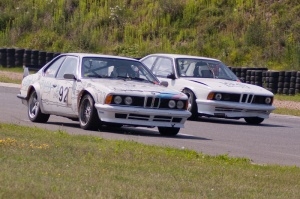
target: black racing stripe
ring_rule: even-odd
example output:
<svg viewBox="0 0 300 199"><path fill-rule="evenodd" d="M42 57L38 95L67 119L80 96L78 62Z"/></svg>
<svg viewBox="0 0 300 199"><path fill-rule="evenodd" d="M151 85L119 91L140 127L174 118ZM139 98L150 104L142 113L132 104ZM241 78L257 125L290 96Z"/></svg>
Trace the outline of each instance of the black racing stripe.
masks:
<svg viewBox="0 0 300 199"><path fill-rule="evenodd" d="M193 80L188 80L196 83L202 84L206 86L208 86L208 85L202 82L197 81Z"/></svg>

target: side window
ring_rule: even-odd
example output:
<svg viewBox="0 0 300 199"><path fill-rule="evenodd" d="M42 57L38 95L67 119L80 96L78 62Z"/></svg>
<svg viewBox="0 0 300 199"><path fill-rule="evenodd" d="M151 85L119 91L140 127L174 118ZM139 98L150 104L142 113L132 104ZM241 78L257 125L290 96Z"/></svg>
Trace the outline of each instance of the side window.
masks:
<svg viewBox="0 0 300 199"><path fill-rule="evenodd" d="M55 77L56 74L58 69L64 60L65 58L65 56L63 56L59 58L48 67L46 69L44 72L45 77Z"/></svg>
<svg viewBox="0 0 300 199"><path fill-rule="evenodd" d="M153 69L153 73L158 76L165 77L166 77L172 73L174 73L171 59L165 58L159 58L155 65Z"/></svg>
<svg viewBox="0 0 300 199"><path fill-rule="evenodd" d="M78 62L76 57L72 57L70 56L66 58L59 70L57 76L57 78L63 79L64 74L72 74L76 75L77 65Z"/></svg>
<svg viewBox="0 0 300 199"><path fill-rule="evenodd" d="M142 63L148 67L150 70L152 68L153 64L155 61L157 57L153 56L152 56L150 57L149 57L142 61Z"/></svg>

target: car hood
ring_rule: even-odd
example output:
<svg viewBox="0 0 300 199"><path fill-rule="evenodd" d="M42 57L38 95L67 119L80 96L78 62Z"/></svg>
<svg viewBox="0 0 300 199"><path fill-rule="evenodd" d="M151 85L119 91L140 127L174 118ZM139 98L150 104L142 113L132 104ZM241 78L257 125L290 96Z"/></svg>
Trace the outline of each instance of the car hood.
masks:
<svg viewBox="0 0 300 199"><path fill-rule="evenodd" d="M267 95L273 95L273 93L262 87L255 85L245 83L236 81L221 79L201 78L186 78L187 81L193 82L196 84L200 84L209 88L215 91L229 92L232 93L251 93Z"/></svg>
<svg viewBox="0 0 300 199"><path fill-rule="evenodd" d="M103 86L111 92L119 93L126 92L130 93L134 93L139 92L137 93L151 94L156 93L165 94L176 95L181 97L185 97L186 96L182 93L174 89L168 88L157 84L153 84L148 82L144 82L131 80L122 80L118 79L114 80L110 79L92 79L90 80L86 80L86 83L88 83L92 84L97 87L101 85L103 88Z"/></svg>

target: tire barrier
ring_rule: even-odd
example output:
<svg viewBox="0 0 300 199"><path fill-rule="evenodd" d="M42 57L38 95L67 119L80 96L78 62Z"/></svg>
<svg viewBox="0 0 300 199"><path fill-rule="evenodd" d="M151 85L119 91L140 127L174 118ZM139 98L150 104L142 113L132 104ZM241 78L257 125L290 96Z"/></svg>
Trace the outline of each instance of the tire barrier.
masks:
<svg viewBox="0 0 300 199"><path fill-rule="evenodd" d="M30 65L31 63L31 54L32 50L28 49L27 48L24 52L23 61L23 65Z"/></svg>
<svg viewBox="0 0 300 199"><path fill-rule="evenodd" d="M16 49L15 52L15 64L13 65L18 66L19 66L23 65L24 59L24 55L25 49Z"/></svg>
<svg viewBox="0 0 300 199"><path fill-rule="evenodd" d="M267 68L263 67L236 67L228 66L233 72L239 78L246 83L256 85L264 88L276 94L293 95L300 94L300 71L272 71ZM57 52L49 52L36 50L32 49L8 48L0 48L0 66L5 67L20 67L27 66L32 69L37 70L57 56L61 54Z"/></svg>
<svg viewBox="0 0 300 199"><path fill-rule="evenodd" d="M274 94L278 94L291 95L300 94L300 71L273 71L269 70L266 68L243 68L239 69L231 67L230 68L240 79L244 79L245 84L246 83L255 85L263 87L268 90L274 93ZM246 77L243 76L242 73L246 73ZM243 72L239 73L240 69Z"/></svg>
<svg viewBox="0 0 300 199"><path fill-rule="evenodd" d="M0 48L0 65L4 67L8 66L6 64L6 60L7 56L6 49L4 48Z"/></svg>
<svg viewBox="0 0 300 199"><path fill-rule="evenodd" d="M29 66L31 69L36 70L40 69L43 66L50 61L55 57L59 55L61 53L48 52L31 49L11 48L0 48L0 66L5 67L18 67Z"/></svg>
<svg viewBox="0 0 300 199"><path fill-rule="evenodd" d="M296 81L295 86L295 94L300 94L300 71L297 71L296 78L295 83Z"/></svg>
<svg viewBox="0 0 300 199"><path fill-rule="evenodd" d="M10 48L6 49L6 65L8 68L11 67L15 67L15 49L13 48Z"/></svg>

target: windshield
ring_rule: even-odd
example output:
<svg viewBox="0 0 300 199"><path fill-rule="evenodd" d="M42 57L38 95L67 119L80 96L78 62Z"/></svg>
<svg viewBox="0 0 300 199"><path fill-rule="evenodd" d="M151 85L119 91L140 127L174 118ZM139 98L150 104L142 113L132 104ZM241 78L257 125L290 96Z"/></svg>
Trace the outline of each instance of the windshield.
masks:
<svg viewBox="0 0 300 199"><path fill-rule="evenodd" d="M112 58L90 57L86 57L82 59L81 74L83 78L106 78L117 79L130 80L143 81L155 83L159 81L151 72L151 71L140 62L139 61L129 60L117 58Z"/></svg>
<svg viewBox="0 0 300 199"><path fill-rule="evenodd" d="M180 58L176 60L176 67L178 72L178 76L182 77L187 77L208 78L214 78L219 79L234 80L234 81L238 80L238 77L223 63L219 61L214 60L202 59Z"/></svg>

